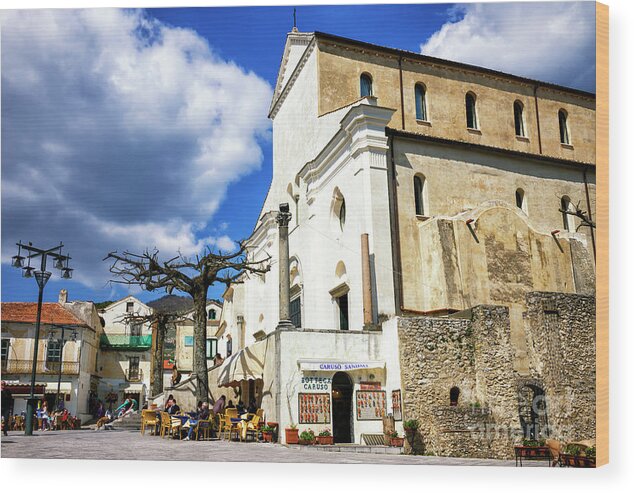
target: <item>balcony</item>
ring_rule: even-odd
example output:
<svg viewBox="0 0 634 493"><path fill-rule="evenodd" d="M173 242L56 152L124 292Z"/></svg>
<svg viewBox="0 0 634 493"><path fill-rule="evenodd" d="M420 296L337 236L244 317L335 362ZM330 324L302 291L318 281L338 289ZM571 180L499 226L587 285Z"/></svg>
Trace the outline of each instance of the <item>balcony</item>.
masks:
<svg viewBox="0 0 634 493"><path fill-rule="evenodd" d="M119 334L102 334L100 338L100 345L101 349L108 350L144 351L151 349L152 340L152 335L140 336L135 336Z"/></svg>
<svg viewBox="0 0 634 493"><path fill-rule="evenodd" d="M125 373L126 377L126 381L131 382L139 382L143 381L143 371L139 368L134 368L130 369L131 368L127 369Z"/></svg>
<svg viewBox="0 0 634 493"><path fill-rule="evenodd" d="M42 375L57 375L61 372L62 375L79 375L79 362L63 361L64 362L47 361L38 361L36 369L36 373ZM11 359L9 360L2 360L2 364L1 369L3 374L11 375L24 374L30 374L32 371L33 360L25 360Z"/></svg>

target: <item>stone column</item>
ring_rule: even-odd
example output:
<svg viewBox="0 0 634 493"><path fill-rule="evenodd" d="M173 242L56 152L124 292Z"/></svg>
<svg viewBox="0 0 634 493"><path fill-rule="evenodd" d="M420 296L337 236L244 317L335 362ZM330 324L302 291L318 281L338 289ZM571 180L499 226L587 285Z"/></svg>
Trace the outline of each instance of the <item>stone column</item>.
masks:
<svg viewBox="0 0 634 493"><path fill-rule="evenodd" d="M371 282L371 272L369 250L369 235L365 233L361 235L361 250L362 272L363 311L363 319L364 327L368 328L372 325L373 321L372 293Z"/></svg>
<svg viewBox="0 0 634 493"><path fill-rule="evenodd" d="M289 266L288 226L292 216L290 212L288 203L284 203L280 205L280 210L277 215L276 220L278 224L279 238L279 322L278 327L288 328L292 328L293 326L289 319L290 315L290 289Z"/></svg>

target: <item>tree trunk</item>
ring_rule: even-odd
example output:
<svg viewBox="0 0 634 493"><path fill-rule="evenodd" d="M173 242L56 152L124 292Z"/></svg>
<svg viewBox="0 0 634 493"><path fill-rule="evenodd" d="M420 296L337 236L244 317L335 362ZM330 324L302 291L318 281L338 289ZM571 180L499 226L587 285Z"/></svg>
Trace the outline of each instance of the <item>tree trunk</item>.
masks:
<svg viewBox="0 0 634 493"><path fill-rule="evenodd" d="M193 293L194 309L194 355L193 366L194 372L197 376L196 395L197 401L209 402L209 391L206 352L206 340L207 336L206 329L207 314L206 311L207 297L206 289L202 289Z"/></svg>
<svg viewBox="0 0 634 493"><path fill-rule="evenodd" d="M155 396L159 394L163 391L163 378L164 370L163 366L164 354L164 341L167 328L166 321L166 317L158 316L155 323L155 345L152 362L153 371L152 373L153 379L151 383L151 395Z"/></svg>

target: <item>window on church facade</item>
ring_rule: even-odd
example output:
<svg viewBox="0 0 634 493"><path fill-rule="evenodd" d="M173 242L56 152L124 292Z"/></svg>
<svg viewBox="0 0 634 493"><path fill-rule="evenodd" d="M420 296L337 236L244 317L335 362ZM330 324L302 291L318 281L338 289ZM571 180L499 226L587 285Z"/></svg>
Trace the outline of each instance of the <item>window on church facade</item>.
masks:
<svg viewBox="0 0 634 493"><path fill-rule="evenodd" d="M291 300L289 310L289 316L290 320L296 328L302 327L301 314L301 296L297 296L297 297Z"/></svg>
<svg viewBox="0 0 634 493"><path fill-rule="evenodd" d="M517 207L525 212L526 212L525 193L523 189L519 188L518 188L515 193L515 197L516 205Z"/></svg>
<svg viewBox="0 0 634 493"><path fill-rule="evenodd" d="M569 132L568 129L567 114L562 108L558 114L559 123L560 141L563 144L570 144Z"/></svg>
<svg viewBox="0 0 634 493"><path fill-rule="evenodd" d="M360 78L360 93L361 97L373 96L372 79L369 74L362 74Z"/></svg>
<svg viewBox="0 0 634 493"><path fill-rule="evenodd" d="M513 106L514 110L514 114L515 132L516 136L525 137L525 131L523 109L524 109L523 104L519 101L515 101Z"/></svg>
<svg viewBox="0 0 634 493"><path fill-rule="evenodd" d="M348 293L346 293L336 298L339 314L339 330L349 330L349 312L348 297Z"/></svg>
<svg viewBox="0 0 634 493"><path fill-rule="evenodd" d="M425 189L426 185L426 181L425 177L421 175L414 176L414 189L415 207L416 215L423 216L427 215L425 196L426 191Z"/></svg>
<svg viewBox="0 0 634 493"><path fill-rule="evenodd" d="M416 120L426 121L428 120L427 116L426 99L426 94L425 85L418 83L415 87L415 94L416 116Z"/></svg>
<svg viewBox="0 0 634 493"><path fill-rule="evenodd" d="M476 109L476 99L474 93L467 93L465 98L466 112L467 128L472 129L478 129L478 125Z"/></svg>

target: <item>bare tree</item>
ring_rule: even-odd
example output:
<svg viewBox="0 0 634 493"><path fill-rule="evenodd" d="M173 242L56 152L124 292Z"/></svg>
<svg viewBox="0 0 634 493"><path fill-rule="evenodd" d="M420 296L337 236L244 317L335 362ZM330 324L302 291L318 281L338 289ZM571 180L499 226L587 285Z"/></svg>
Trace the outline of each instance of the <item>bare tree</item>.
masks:
<svg viewBox="0 0 634 493"><path fill-rule="evenodd" d="M159 250L147 251L140 254L125 251L120 254L115 251L108 254L103 261L112 261L110 271L115 278L111 282L139 286L148 291L166 291L169 295L175 290L188 294L193 300L194 342L194 355L193 368L198 380L196 400L208 401L209 390L207 369L206 350L207 293L210 286L216 283L222 283L228 286L241 280L242 276L252 273L265 273L270 269L269 258L258 261L248 259L246 244L241 242L238 251L224 255L207 248L205 255L197 255L194 259L178 255L166 261L159 260Z"/></svg>

